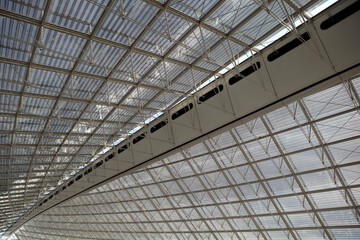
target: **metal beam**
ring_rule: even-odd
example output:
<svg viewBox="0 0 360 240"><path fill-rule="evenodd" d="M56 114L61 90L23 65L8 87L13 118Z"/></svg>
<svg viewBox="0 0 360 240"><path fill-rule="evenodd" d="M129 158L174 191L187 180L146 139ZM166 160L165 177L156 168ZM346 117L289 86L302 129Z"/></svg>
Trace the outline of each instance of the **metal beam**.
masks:
<svg viewBox="0 0 360 240"><path fill-rule="evenodd" d="M152 85L150 85L142 83L137 83L123 80L115 78L109 78L89 73L78 72L76 71L72 72L71 70L64 69L51 66L42 65L40 64L32 63L31 67L35 69L54 72L61 73L69 75L84 77L99 80L117 83L130 86L138 86L143 88L150 89L167 92L176 94L180 95L185 93L183 92L174 90L167 88L163 88ZM29 62L28 62L1 57L0 58L0 62L17 65L20 66L27 67L29 66ZM65 95L64 92L62 97L70 99L75 99L73 98L75 97L71 96L66 97L66 93ZM212 71L207 70L208 73L212 73ZM25 93L28 94L33 94L31 93Z"/></svg>
<svg viewBox="0 0 360 240"><path fill-rule="evenodd" d="M214 11L211 10L215 8L214 7L206 13L207 17L203 17L199 20L194 18L175 9L170 7L166 7L164 5L157 1L153 0L143 0L146 2L156 7L161 9L165 9L166 8L166 11L190 22L196 26L197 27L201 27L206 29L220 36L230 40L246 48L249 48L250 46L244 42L240 40L217 29L205 23L206 19L211 16L211 15ZM210 14L208 13L211 12Z"/></svg>
<svg viewBox="0 0 360 240"><path fill-rule="evenodd" d="M21 96L36 98L41 98L51 100L66 101L79 103L92 104L103 106L112 107L114 107L118 109L123 109L132 110L136 113L139 109L139 107L130 105L123 104L119 104L100 102L93 99L89 100L77 98L62 97L61 95L57 96L54 96L42 94L37 94L25 92L22 94L21 92L9 90L0 90L0 94L6 95ZM148 107L144 107L143 110L147 111L158 112L163 112L163 110Z"/></svg>
<svg viewBox="0 0 360 240"><path fill-rule="evenodd" d="M307 121L310 122L310 127L312 131L320 145L322 150L325 155L328 162L332 170L333 171L329 171L331 175L334 175L334 183L339 182L344 194L343 194L346 201L351 207L356 219L360 222L360 211L358 207L356 207L358 204L355 197L352 192L348 190L348 185L345 178L342 173L337 167L338 165L333 156L327 147L324 146L325 144L324 140L320 134L320 133L316 125L317 124L312 123L311 115L301 99L298 102L302 110Z"/></svg>
<svg viewBox="0 0 360 240"><path fill-rule="evenodd" d="M1 113L1 116L6 117L13 117L26 118L39 119L43 119L58 120L70 122L73 122L90 123L88 124L93 123L98 124L103 122L101 120L89 119L85 119L83 118L79 121L75 118L62 117L54 116L44 116L31 114L23 113ZM144 123L126 122L127 125L142 126L146 125ZM120 124L125 124L125 122L113 121L108 120L106 123L119 125ZM151 111L153 110L148 110Z"/></svg>
<svg viewBox="0 0 360 240"><path fill-rule="evenodd" d="M157 59L189 68L190 64L169 57L169 56L165 57L154 53L143 50L130 46L115 42L89 34L81 32L71 29L56 25L46 22L45 21L42 25L45 28L57 31L63 33L89 40L95 41L104 44L125 50L151 57ZM2 9L0 9L0 15L9 18L39 26L41 26L41 21L22 15L15 13ZM194 69L204 72L208 73L212 72L207 69L201 67L195 66ZM48 67L51 68L53 67Z"/></svg>
<svg viewBox="0 0 360 240"><path fill-rule="evenodd" d="M182 42L196 30L196 27L194 27L188 31L184 36L182 36L180 40L170 49L168 51L164 56L164 58L166 58L171 55L171 53L175 51L178 45ZM220 0L203 18L204 20L209 17L212 13L216 11L216 9L220 8L221 6L225 1L226 0ZM158 62L150 69L138 83L140 84L143 81L160 65L160 62ZM133 93L137 88L133 87L122 99L119 103L119 105L121 105L125 99ZM146 33L145 29L135 41L134 40L133 47L135 47L142 37ZM103 123L107 123L106 122L108 118L115 110L116 109L112 109L109 114L104 118ZM160 12L164 11L171 2L173 0L168 0L165 4L163 9ZM140 109L140 112L134 114L128 121L129 122L133 120L141 111L143 109ZM148 102L148 103L144 105L145 108L149 106L147 105L152 102L153 99ZM101 127L102 124L99 124L94 131L94 133L96 132L97 128ZM109 73L108 77L112 77L113 71ZM118 62L119 66L125 57ZM149 24L150 24L154 23L156 19L155 20L150 22ZM86 140L83 145L85 146L88 140ZM126 124L123 124L122 127L126 126ZM130 54L132 53L127 52ZM64 173L66 170L65 168Z"/></svg>
<svg viewBox="0 0 360 240"><path fill-rule="evenodd" d="M16 131L16 132L12 130L0 130L0 134L21 134L36 135L52 136L56 136L63 137L67 135L69 134L67 133L50 132L46 132L46 134L45 135L41 132L23 131ZM72 132L74 133L70 133L70 136L77 137L79 136L84 137L94 136L97 137L102 137L105 135L103 134L82 133L78 133ZM120 138L125 138L129 136L128 134L118 134L117 136ZM1 155L0 157L1 159Z"/></svg>
<svg viewBox="0 0 360 240"><path fill-rule="evenodd" d="M145 28L133 43L129 50L123 55L115 65L112 71L108 75L106 79L100 86L93 96L92 101L96 97L103 87L107 87L107 79L111 77L122 63L126 60L128 56L132 57L130 50L134 48L146 33L148 30L148 28ZM107 123L107 119L117 110L117 107L111 110L98 126L96 126L93 132L95 134L102 125ZM65 141L68 137L70 133L75 128L76 124L74 124L70 130L68 135L66 136L64 140L60 145L60 147L53 158L51 163L55 161L56 156L60 150ZM127 99L127 97L131 95L134 89L137 89L137 87L131 87L133 88L124 95L117 106L121 106L122 102ZM151 20L147 25L150 26L154 24L161 15L163 11L159 11ZM86 112L90 105L87 105L78 118L76 123L81 122L82 117ZM96 26L92 33L96 33L96 29L101 27L101 17L99 21ZM72 70L75 71L77 65L80 61L81 57L80 55ZM142 82L152 71L150 70L138 83ZM90 136L82 145L85 146L92 136ZM62 175L69 169L67 167L63 170ZM75 157L70 160L69 167ZM85 44L83 51L84 52L87 47ZM91 43L91 38L90 38L87 43ZM102 16L107 16L104 12ZM80 147L77 153L81 151ZM172 1L168 0L168 4ZM123 124L117 126L125 126ZM138 111L142 111L139 108ZM100 148L96 151L98 151L102 148ZM49 171L50 165L48 169Z"/></svg>

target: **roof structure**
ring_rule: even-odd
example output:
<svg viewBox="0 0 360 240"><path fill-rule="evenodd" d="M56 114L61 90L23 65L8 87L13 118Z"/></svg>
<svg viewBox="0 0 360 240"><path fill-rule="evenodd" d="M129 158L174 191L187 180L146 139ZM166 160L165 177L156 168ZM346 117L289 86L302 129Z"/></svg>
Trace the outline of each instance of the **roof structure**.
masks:
<svg viewBox="0 0 360 240"><path fill-rule="evenodd" d="M281 37L307 22L315 15L337 1L321 0L188 0L184 1L176 0L7 0L0 3L0 237L24 215L52 191L114 147L129 139L132 135L158 117L168 114L170 110L210 82L219 78L245 60L253 56ZM69 200L30 220L16 231L16 238L23 239L260 239L359 238L358 180L359 131L358 126L360 81L355 79L320 93L300 100L218 135L136 171Z"/></svg>
<svg viewBox="0 0 360 240"><path fill-rule="evenodd" d="M210 138L190 148L182 149L177 153L130 174L115 180L51 209L28 222L15 234L20 239L360 239L359 221L360 173L360 123L359 103L353 100L344 83L304 98ZM358 94L360 90L360 77L349 83L354 85Z"/></svg>

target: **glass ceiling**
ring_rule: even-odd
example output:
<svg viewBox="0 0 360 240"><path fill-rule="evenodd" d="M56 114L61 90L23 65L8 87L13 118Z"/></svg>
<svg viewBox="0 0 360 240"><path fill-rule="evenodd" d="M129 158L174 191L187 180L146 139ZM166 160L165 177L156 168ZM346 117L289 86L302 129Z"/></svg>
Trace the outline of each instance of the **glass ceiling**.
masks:
<svg viewBox="0 0 360 240"><path fill-rule="evenodd" d="M305 15L310 17L334 1L320 0L275 0L264 3L260 1L208 0L187 1L169 0L80 0L76 1L36 0L6 0L0 2L0 236L22 215L55 187L112 147L125 139L155 118L162 114L209 81L224 73L291 30L291 27L306 22Z"/></svg>
<svg viewBox="0 0 360 240"><path fill-rule="evenodd" d="M354 98L360 92L360 78L358 78L304 98L232 129L159 161L128 175L121 177L91 191L68 201L43 213L22 226L16 233L17 239L360 239L359 217L360 181L360 124L359 99Z"/></svg>

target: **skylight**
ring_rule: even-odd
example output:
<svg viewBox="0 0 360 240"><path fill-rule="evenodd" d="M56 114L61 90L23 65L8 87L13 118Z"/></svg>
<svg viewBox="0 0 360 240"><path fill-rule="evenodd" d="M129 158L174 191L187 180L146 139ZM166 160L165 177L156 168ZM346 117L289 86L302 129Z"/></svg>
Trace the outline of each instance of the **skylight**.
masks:
<svg viewBox="0 0 360 240"><path fill-rule="evenodd" d="M131 174L118 178L83 195L74 198L52 209L28 222L16 234L19 239L48 238L56 236L60 239L72 238L103 239L282 239L360 239L358 205L360 186L360 164L359 160L360 131L358 106L352 101L344 83L296 101L236 127L154 163ZM348 82L360 90L360 78Z"/></svg>
<svg viewBox="0 0 360 240"><path fill-rule="evenodd" d="M1 0L0 59L0 205L10 209L4 213L18 216L31 207L48 192L74 175L89 164L99 159L113 147L128 139L147 124L164 115L170 109L235 67L286 33L280 30L272 35L274 29L285 29L282 19L286 19L288 13L296 15L295 8L280 0L276 0L265 6L259 1L208 0L186 1L171 0L167 1L141 0L112 1L108 0L83 0L79 1L31 0L27 1ZM307 1L294 1L295 6L312 17L336 1ZM0 232L4 232L16 221L15 217L9 218L0 216ZM302 23L299 19L296 24Z"/></svg>

